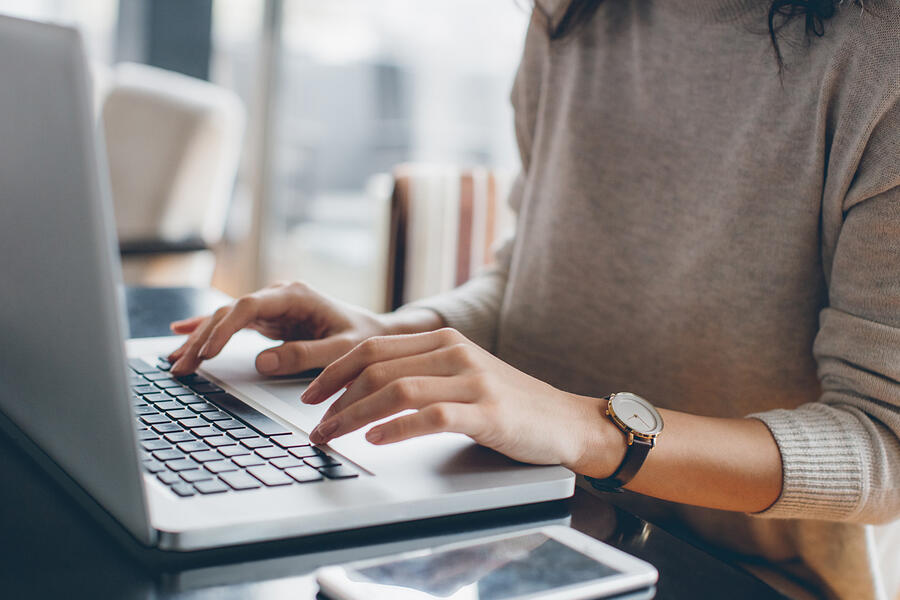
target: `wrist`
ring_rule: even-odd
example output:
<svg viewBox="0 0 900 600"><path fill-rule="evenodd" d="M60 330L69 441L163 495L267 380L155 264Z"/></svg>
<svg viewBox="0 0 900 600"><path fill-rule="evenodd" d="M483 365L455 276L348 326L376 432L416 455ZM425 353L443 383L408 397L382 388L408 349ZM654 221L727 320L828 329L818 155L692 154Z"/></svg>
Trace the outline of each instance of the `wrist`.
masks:
<svg viewBox="0 0 900 600"><path fill-rule="evenodd" d="M432 309L415 307L402 309L393 312L381 314L377 316L383 332L382 335L392 335L420 333L436 330L446 326L442 317Z"/></svg>
<svg viewBox="0 0 900 600"><path fill-rule="evenodd" d="M581 412L576 430L580 433L575 437L577 448L573 463L563 465L577 473L600 479L606 478L612 475L624 459L627 448L626 439L621 430L612 423L605 413L607 399L578 396Z"/></svg>

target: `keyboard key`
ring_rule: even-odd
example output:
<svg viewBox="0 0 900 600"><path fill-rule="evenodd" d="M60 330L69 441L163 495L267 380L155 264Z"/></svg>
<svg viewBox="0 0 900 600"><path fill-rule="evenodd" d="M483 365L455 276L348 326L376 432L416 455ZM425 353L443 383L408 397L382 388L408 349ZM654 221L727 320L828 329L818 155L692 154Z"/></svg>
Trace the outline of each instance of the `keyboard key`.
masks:
<svg viewBox="0 0 900 600"><path fill-rule="evenodd" d="M203 494L211 494L224 492L228 490L228 487L220 481L216 480L211 480L207 481L202 481L195 484L194 486L196 490Z"/></svg>
<svg viewBox="0 0 900 600"><path fill-rule="evenodd" d="M140 419L143 422L149 425L156 425L166 423L170 423L171 421L167 416L160 414L149 415L141 416Z"/></svg>
<svg viewBox="0 0 900 600"><path fill-rule="evenodd" d="M262 438L256 437L258 438L253 438L241 440L241 444L251 449L255 449L267 447L272 446L272 444L269 440Z"/></svg>
<svg viewBox="0 0 900 600"><path fill-rule="evenodd" d="M273 442L283 448L289 448L312 445L307 435L299 433L292 433L294 434L278 436L271 439Z"/></svg>
<svg viewBox="0 0 900 600"><path fill-rule="evenodd" d="M224 431L246 428L244 424L234 419L230 419L228 420L220 421L216 421L214 424L216 427ZM203 416L206 418L206 415Z"/></svg>
<svg viewBox="0 0 900 600"><path fill-rule="evenodd" d="M188 458L182 458L184 459L175 460L167 462L166 465L169 469L176 472L185 471L193 469L198 469L200 465L194 461Z"/></svg>
<svg viewBox="0 0 900 600"><path fill-rule="evenodd" d="M161 370L166 371L171 370L171 363L163 356L159 356L155 367Z"/></svg>
<svg viewBox="0 0 900 600"><path fill-rule="evenodd" d="M165 470L165 466L161 463L151 458L143 461L143 465L145 469L151 473L158 473Z"/></svg>
<svg viewBox="0 0 900 600"><path fill-rule="evenodd" d="M133 391L139 394L152 394L158 392L158 390L155 386L145 383L143 384L136 385L132 387Z"/></svg>
<svg viewBox="0 0 900 600"><path fill-rule="evenodd" d="M192 430L191 432L197 437L206 438L214 436L221 436L222 432L219 430L211 426L206 427L200 427Z"/></svg>
<svg viewBox="0 0 900 600"><path fill-rule="evenodd" d="M182 479L187 482L192 483L205 480L213 479L213 475L208 472L204 470L190 470L179 473L179 474Z"/></svg>
<svg viewBox="0 0 900 600"><path fill-rule="evenodd" d="M224 390L218 386L212 383L206 382L208 383L193 383L188 385L195 393L203 395L211 394L215 394L224 392Z"/></svg>
<svg viewBox="0 0 900 600"><path fill-rule="evenodd" d="M128 361L129 366L135 371L139 373L153 372L157 370L156 369L143 360L139 358L129 358Z"/></svg>
<svg viewBox="0 0 900 600"><path fill-rule="evenodd" d="M321 468L317 470L326 477L330 479L345 479L357 477L358 473L345 465L338 464Z"/></svg>
<svg viewBox="0 0 900 600"><path fill-rule="evenodd" d="M181 387L181 384L177 381L171 378L161 378L155 381L154 380L154 385L159 388L164 389L168 388Z"/></svg>
<svg viewBox="0 0 900 600"><path fill-rule="evenodd" d="M185 384L198 383L210 383L207 379L200 375L196 373L186 375L175 378Z"/></svg>
<svg viewBox="0 0 900 600"><path fill-rule="evenodd" d="M143 377L148 380L155 381L155 380L170 379L170 375L167 373L156 371L155 372L143 374Z"/></svg>
<svg viewBox="0 0 900 600"><path fill-rule="evenodd" d="M187 396L195 396L193 392L189 389L179 386L177 387L173 387L165 390L166 393L172 396L178 397Z"/></svg>
<svg viewBox="0 0 900 600"><path fill-rule="evenodd" d="M230 446L223 446L218 448L218 451L222 454L227 457L233 457L243 455L250 455L250 450L238 445L232 445Z"/></svg>
<svg viewBox="0 0 900 600"><path fill-rule="evenodd" d="M177 449L170 448L168 449L155 451L152 453L154 458L161 461L168 461L180 459L185 458L184 453Z"/></svg>
<svg viewBox="0 0 900 600"><path fill-rule="evenodd" d="M300 466L302 467L288 468L284 472L296 481L300 483L305 483L317 481L321 481L323 477L317 470L307 466Z"/></svg>
<svg viewBox="0 0 900 600"><path fill-rule="evenodd" d="M218 460L222 460L223 456L215 450L207 450L209 449L191 454L191 458L197 462L204 463Z"/></svg>
<svg viewBox="0 0 900 600"><path fill-rule="evenodd" d="M163 393L149 393L143 395L144 400L155 404L161 402L165 402L172 401L172 397L170 395Z"/></svg>
<svg viewBox="0 0 900 600"><path fill-rule="evenodd" d="M158 410L167 411L181 410L185 410L184 406L178 402L171 399L163 402L159 402L155 405Z"/></svg>
<svg viewBox="0 0 900 600"><path fill-rule="evenodd" d="M174 433L183 431L182 428L175 424L176 423L165 423L152 426L152 429L158 433L163 434Z"/></svg>
<svg viewBox="0 0 900 600"><path fill-rule="evenodd" d="M272 465L280 469L287 469L287 468L304 466L304 462L295 457L291 456L284 456L286 457L276 458L270 461Z"/></svg>
<svg viewBox="0 0 900 600"><path fill-rule="evenodd" d="M267 436L288 434L293 432L251 407L232 395L226 393L208 394L207 399L244 422L252 428L262 434Z"/></svg>
<svg viewBox="0 0 900 600"><path fill-rule="evenodd" d="M180 431L175 433L170 433L164 436L167 441L174 443L178 443L194 441L196 439L190 432Z"/></svg>
<svg viewBox="0 0 900 600"><path fill-rule="evenodd" d="M191 417L179 420L179 424L183 427L190 429L200 428L202 427L206 427L210 424L198 416L193 416L192 412Z"/></svg>
<svg viewBox="0 0 900 600"><path fill-rule="evenodd" d="M218 477L235 490L240 490L255 489L261 487L257 480L246 473L239 471L235 472L223 473Z"/></svg>
<svg viewBox="0 0 900 600"><path fill-rule="evenodd" d="M222 460L220 461L216 461L205 463L204 466L206 469L213 473L221 473L229 471L237 471L237 466L230 461L226 460Z"/></svg>
<svg viewBox="0 0 900 600"><path fill-rule="evenodd" d="M245 428L229 430L228 435L234 439L239 440L254 438L259 437L257 433L249 429L244 427Z"/></svg>
<svg viewBox="0 0 900 600"><path fill-rule="evenodd" d="M150 430L144 429L137 432L137 436L139 441L147 441L159 439L158 434Z"/></svg>
<svg viewBox="0 0 900 600"><path fill-rule="evenodd" d="M190 395L178 395L178 401L185 405L189 405L191 409L201 413L195 406L200 405L210 406L209 410L216 410L213 406L208 404L204 399L198 396L192 394Z"/></svg>
<svg viewBox="0 0 900 600"><path fill-rule="evenodd" d="M181 481L178 474L172 472L164 471L166 472L161 472L156 476L160 481L168 485L172 485Z"/></svg>
<svg viewBox="0 0 900 600"><path fill-rule="evenodd" d="M265 461L259 457L255 455L249 454L250 455L237 456L232 459L236 464L242 467L247 467L264 465Z"/></svg>
<svg viewBox="0 0 900 600"><path fill-rule="evenodd" d="M199 402L193 403L189 405L190 410L194 411L196 413L200 414L204 414L212 412L219 412L218 408L202 399L199 399ZM184 402L185 398L183 397L178 400Z"/></svg>
<svg viewBox="0 0 900 600"><path fill-rule="evenodd" d="M180 420L193 418L197 415L191 411L183 407L177 410L167 411L166 415L172 419Z"/></svg>
<svg viewBox="0 0 900 600"><path fill-rule="evenodd" d="M129 376L129 385L134 386L139 385L143 385L147 384L147 378L139 374L133 373Z"/></svg>
<svg viewBox="0 0 900 600"><path fill-rule="evenodd" d="M182 442L177 445L178 449L184 452L190 453L206 451L210 448L204 443L200 441L196 440Z"/></svg>
<svg viewBox="0 0 900 600"><path fill-rule="evenodd" d="M321 452L317 448L310 446L306 446L304 447L292 448L288 450L292 455L298 458L302 459L312 457L320 456Z"/></svg>
<svg viewBox="0 0 900 600"><path fill-rule="evenodd" d="M180 483L173 485L170 489L178 495L182 497L186 497L193 496L195 493L193 487L185 483Z"/></svg>
<svg viewBox="0 0 900 600"><path fill-rule="evenodd" d="M159 414L159 411L155 408L151 406L146 404L135 406L135 413L139 416L147 416L152 415Z"/></svg>
<svg viewBox="0 0 900 600"><path fill-rule="evenodd" d="M217 421L234 420L231 416L213 407L211 411L204 412L203 417L207 420L212 422Z"/></svg>
<svg viewBox="0 0 900 600"><path fill-rule="evenodd" d="M304 461L306 464L314 468L320 468L335 465L340 465L341 463L329 456L325 455L320 455L313 457L305 458Z"/></svg>
<svg viewBox="0 0 900 600"><path fill-rule="evenodd" d="M209 445L216 448L227 446L235 445L236 441L233 440L224 436L219 435L219 436L208 437L203 440Z"/></svg>
<svg viewBox="0 0 900 600"><path fill-rule="evenodd" d="M293 480L280 471L270 466L248 467L247 472L267 486L278 486L291 484Z"/></svg>
<svg viewBox="0 0 900 600"><path fill-rule="evenodd" d="M264 458L269 459L277 458L287 456L287 452L285 450L278 448L272 447L270 448L261 448L255 451L258 455Z"/></svg>
<svg viewBox="0 0 900 600"><path fill-rule="evenodd" d="M168 449L171 448L171 444L164 440L156 439L149 441L144 441L140 444L143 449L149 452Z"/></svg>

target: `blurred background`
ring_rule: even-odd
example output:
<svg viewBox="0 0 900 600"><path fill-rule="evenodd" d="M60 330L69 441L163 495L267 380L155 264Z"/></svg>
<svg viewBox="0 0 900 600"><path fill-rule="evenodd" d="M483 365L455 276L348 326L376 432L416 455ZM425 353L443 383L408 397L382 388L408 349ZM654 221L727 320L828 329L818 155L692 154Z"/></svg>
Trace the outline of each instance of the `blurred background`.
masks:
<svg viewBox="0 0 900 600"><path fill-rule="evenodd" d="M120 239L129 283L213 285L235 296L276 280L301 279L332 295L375 310L458 283L490 256L465 250L456 262L441 257L456 250L444 240L435 256L412 268L402 260L427 254L422 245L435 237L406 231L424 219L437 219L437 226L423 226L439 237L477 237L481 247L495 238L484 230L501 227L491 204L487 218L477 216L486 201L501 197L518 164L508 98L528 19L527 3L505 0L125 0L0 0L1 13L78 25L82 30L95 74L98 115L104 122ZM422 205L418 209L404 208L398 230L398 173L408 178L403 191ZM441 263L450 274L429 283L408 270L438 270Z"/></svg>

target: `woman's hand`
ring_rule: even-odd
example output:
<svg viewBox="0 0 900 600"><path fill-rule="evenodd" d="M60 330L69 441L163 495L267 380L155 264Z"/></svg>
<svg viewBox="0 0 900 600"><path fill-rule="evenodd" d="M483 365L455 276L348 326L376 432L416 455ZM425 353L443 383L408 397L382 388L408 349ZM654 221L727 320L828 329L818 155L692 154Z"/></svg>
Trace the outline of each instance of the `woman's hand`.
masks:
<svg viewBox="0 0 900 600"><path fill-rule="evenodd" d="M183 375L194 371L202 361L216 356L235 333L244 328L253 329L272 339L283 340L284 344L262 352L256 357L256 367L262 374L285 375L327 365L369 337L397 332L420 331L439 327L443 324L435 312L423 310L381 315L348 305L322 295L304 283L276 284L240 298L230 305L222 307L209 316L195 317L171 324L176 334L190 334L185 343L169 355L168 360L173 363L171 371L174 375Z"/></svg>
<svg viewBox="0 0 900 600"><path fill-rule="evenodd" d="M422 334L370 338L327 367L302 396L305 403L320 403L347 385L347 390L328 410L310 437L314 443L323 443L373 422L410 409L414 411L372 428L365 437L372 443L385 444L423 435L445 431L464 433L479 443L520 461L539 464L562 464L579 472L604 476L612 473L624 455L624 438L601 413L602 400L566 393L521 372L485 351L454 330L446 328Z"/></svg>

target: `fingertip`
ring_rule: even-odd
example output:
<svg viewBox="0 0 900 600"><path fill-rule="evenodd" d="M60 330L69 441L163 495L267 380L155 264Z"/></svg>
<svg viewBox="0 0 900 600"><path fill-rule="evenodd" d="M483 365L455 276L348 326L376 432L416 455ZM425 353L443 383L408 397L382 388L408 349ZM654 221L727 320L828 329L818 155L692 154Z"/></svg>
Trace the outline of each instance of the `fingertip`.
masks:
<svg viewBox="0 0 900 600"><path fill-rule="evenodd" d="M269 351L264 351L257 356L256 363L256 367L259 372L266 374L273 374L278 370L280 363L280 359L277 353L271 350Z"/></svg>
<svg viewBox="0 0 900 600"><path fill-rule="evenodd" d="M301 402L308 404L315 404L319 400L320 390L319 391L320 386L314 380L301 395Z"/></svg>

